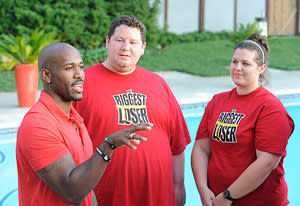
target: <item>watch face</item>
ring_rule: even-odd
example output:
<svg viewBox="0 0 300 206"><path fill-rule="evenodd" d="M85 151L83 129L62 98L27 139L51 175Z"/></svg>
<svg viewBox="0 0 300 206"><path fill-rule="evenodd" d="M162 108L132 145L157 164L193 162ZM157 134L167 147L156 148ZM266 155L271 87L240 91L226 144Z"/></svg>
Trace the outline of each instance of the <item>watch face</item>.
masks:
<svg viewBox="0 0 300 206"><path fill-rule="evenodd" d="M226 189L223 193L223 197L231 201L234 201L235 199L231 197L229 190Z"/></svg>
<svg viewBox="0 0 300 206"><path fill-rule="evenodd" d="M223 197L225 197L225 198L229 196L229 191L227 190L226 189L223 193Z"/></svg>

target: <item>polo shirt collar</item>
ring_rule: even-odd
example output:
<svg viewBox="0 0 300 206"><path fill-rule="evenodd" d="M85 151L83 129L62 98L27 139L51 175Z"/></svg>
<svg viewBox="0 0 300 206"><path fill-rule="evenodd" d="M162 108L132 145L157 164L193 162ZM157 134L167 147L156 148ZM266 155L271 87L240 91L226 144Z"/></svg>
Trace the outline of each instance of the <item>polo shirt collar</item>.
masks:
<svg viewBox="0 0 300 206"><path fill-rule="evenodd" d="M67 121L71 118L79 119L81 121L83 120L74 108L71 104L70 115L67 115L59 106L50 95L45 92L46 91L41 90L41 92L39 100L48 110L50 113L61 121Z"/></svg>

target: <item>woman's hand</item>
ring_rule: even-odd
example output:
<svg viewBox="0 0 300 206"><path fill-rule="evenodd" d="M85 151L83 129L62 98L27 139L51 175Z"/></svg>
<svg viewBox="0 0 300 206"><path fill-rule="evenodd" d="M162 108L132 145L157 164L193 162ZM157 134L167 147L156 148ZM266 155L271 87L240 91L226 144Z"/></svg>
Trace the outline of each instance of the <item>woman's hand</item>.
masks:
<svg viewBox="0 0 300 206"><path fill-rule="evenodd" d="M200 192L201 201L203 206L213 206L213 201L215 198L215 196L213 192L207 187L206 188L202 188Z"/></svg>
<svg viewBox="0 0 300 206"><path fill-rule="evenodd" d="M223 193L219 193L221 194L218 194L216 198L213 200L213 204L211 205L216 206L228 206L232 205L232 201L229 200L224 198L223 195Z"/></svg>

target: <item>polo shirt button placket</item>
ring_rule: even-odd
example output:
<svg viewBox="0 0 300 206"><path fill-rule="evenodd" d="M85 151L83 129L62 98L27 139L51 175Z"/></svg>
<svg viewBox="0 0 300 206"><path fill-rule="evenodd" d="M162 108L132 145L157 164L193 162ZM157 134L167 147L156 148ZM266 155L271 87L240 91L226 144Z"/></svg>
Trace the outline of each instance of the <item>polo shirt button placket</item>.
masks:
<svg viewBox="0 0 300 206"><path fill-rule="evenodd" d="M85 146L83 139L83 138L80 132L81 128L80 127L73 118L72 122L73 120L73 125L75 128L76 132L81 140L83 146L84 144Z"/></svg>

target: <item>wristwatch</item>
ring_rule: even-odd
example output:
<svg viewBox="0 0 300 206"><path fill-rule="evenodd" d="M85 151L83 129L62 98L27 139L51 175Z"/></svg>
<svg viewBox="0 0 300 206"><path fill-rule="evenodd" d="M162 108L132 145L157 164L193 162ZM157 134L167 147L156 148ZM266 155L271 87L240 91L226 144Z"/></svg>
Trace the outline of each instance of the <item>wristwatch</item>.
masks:
<svg viewBox="0 0 300 206"><path fill-rule="evenodd" d="M227 188L223 193L223 197L231 201L237 200L236 199L231 197L230 192Z"/></svg>

